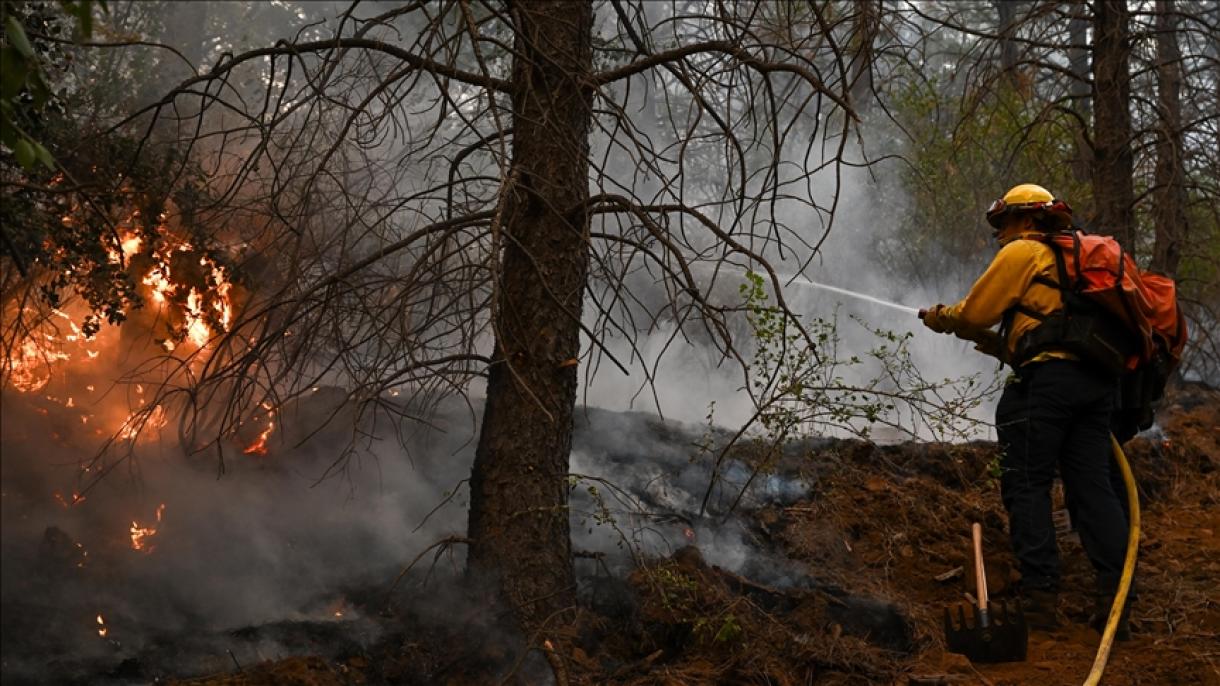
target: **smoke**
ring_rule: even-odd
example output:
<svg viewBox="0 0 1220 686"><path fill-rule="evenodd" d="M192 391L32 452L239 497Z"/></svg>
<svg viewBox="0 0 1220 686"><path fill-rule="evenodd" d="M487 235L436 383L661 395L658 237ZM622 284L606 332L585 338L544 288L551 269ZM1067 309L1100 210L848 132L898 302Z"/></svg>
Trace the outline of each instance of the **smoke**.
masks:
<svg viewBox="0 0 1220 686"><path fill-rule="evenodd" d="M801 277L863 293L916 309L960 300L991 255L980 255L977 264L963 265L957 273L942 273L935 282L925 283L926 272L915 265L894 265L881 246L903 240L897 219L907 203L905 190L894 178L899 162L880 162L870 166L827 167L809 178L809 199L778 201L772 220L791 231L783 249L773 245L762 252L781 278L785 302L806 324L818 319L832 321L839 340L835 354L841 360L861 355L883 343L873 331L879 329L912 336L907 344L913 366L925 380L937 382L976 376L981 387L993 386L1003 370L997 361L974 351L971 343L930 331L913 315L801 283ZM757 407L745 391L746 382L739 364L724 357L689 324L685 330L664 320L634 345L610 337L606 344L617 359L632 361L627 375L595 356L597 374L585 368L585 397L590 404L610 409L652 411L684 422L702 422L713 409L716 423L734 427L748 421ZM731 307L742 304L738 286L746 283L746 271L757 265L716 265L719 284L707 294L714 304ZM968 420L954 420L956 428L974 438L989 438L995 399L994 393L970 411ZM877 375L878 365L866 363L843 369L845 383L863 383ZM740 316L734 330L738 347L747 358L753 349L753 333ZM646 293L640 298L647 301L654 284L637 279L631 286ZM883 428L872 435L879 440L905 437ZM919 426L910 427L918 437L927 439L940 437ZM864 131L862 140L893 140L877 132ZM819 209L832 205L836 204L832 224ZM849 146L856 158L864 158L859 146ZM804 159L791 159L792 164L803 169ZM881 153L869 151L873 159Z"/></svg>
<svg viewBox="0 0 1220 686"><path fill-rule="evenodd" d="M218 479L215 454L185 455L174 440L141 441L133 457L99 482L74 506L64 507L53 495L77 487L82 446L64 441L54 429L67 411L40 413L37 399L5 391L3 451L3 603L5 608L6 678L32 668L37 675L47 653L62 653L76 660L129 657L154 646L156 640L178 634L190 636L283 620L333 622L344 606L343 590L368 586L386 589L399 568L431 540L462 530L464 503L459 500L437 514L428 526L415 530L428 512L469 473L469 454L455 454L471 436L472 423L453 421L452 431L412 439L414 462L388 439L365 445L338 477L318 482L349 441L350 427L324 432L299 448L291 443L304 434L273 436L267 456L244 455L228 445L227 474ZM135 543L131 533L137 525L154 531ZM334 402L334 395L321 390L317 403ZM20 664L22 654L36 664Z"/></svg>
<svg viewBox="0 0 1220 686"><path fill-rule="evenodd" d="M371 644L381 637L377 618L360 616L347 594L381 597L404 565L437 540L464 532L467 501L462 482L469 474L479 417L455 402L442 405L429 426L403 425L405 446L397 444L388 425L353 454L345 469L322 481L353 437L342 421L299 444L318 417L332 414L346 394L326 387L281 417L285 431L272 435L266 456L246 455L228 445L225 474L218 477L214 454L184 455L171 433L137 444L135 455L67 508L52 495L76 485L83 442L58 435L68 409L38 401L42 396L6 391L3 448L3 581L5 678L18 681L55 675L88 679L124 663L142 664L140 676L157 665L176 675L230 670L227 650L241 663ZM643 556L664 555L693 542L711 563L773 582L788 582L782 559L760 549L739 513L766 503L788 504L808 495L811 484L798 474L777 472L752 476L754 471L730 456L714 481L712 455L728 436L722 429L661 421L656 415L585 409L578 414L573 455L573 545L577 550L605 554L603 563L622 573ZM454 606L429 594L417 597L418 612L442 616ZM460 571L465 557L460 547L441 567ZM150 532L135 550L131 534L136 525ZM63 660L47 672L46 655L61 655ZM326 640L304 642L302 632ZM403 584L411 587L425 566Z"/></svg>
<svg viewBox="0 0 1220 686"><path fill-rule="evenodd" d="M742 460L740 451L719 456L732 434L719 427L660 420L656 415L640 412L615 412L586 408L578 413L571 465L575 481L571 502L574 548L602 555L612 569L623 572L642 558L668 556L681 546L696 545L707 562L776 586L814 583L809 569L797 569L777 551L771 549L745 515L767 505L787 506L809 497L815 485L817 466L799 458L828 442L820 439L789 446L777 463L761 470Z"/></svg>
<svg viewBox="0 0 1220 686"><path fill-rule="evenodd" d="M769 133L757 134L740 160L728 152L727 133L706 121L696 104L664 93L672 85L663 74L640 76L606 96L631 113L639 136L657 148L681 139L682 159L631 152L631 145L603 130L595 133L592 159L609 161L597 182L601 191L617 193L613 179L631 179L630 192L643 199L683 200L719 218L724 228L768 261L781 278L784 300L803 322L830 321L838 337L837 349L817 351L847 361L881 345L876 328L907 336L912 365L924 380L935 382L977 376L979 388L993 386L1001 369L996 361L973 351L970 343L929 331L914 316L800 284L801 277L917 308L959 301L990 256L984 254L952 273L898 260L920 252L906 249L903 216L913 206L905 185L906 135L885 117L866 117L841 148L836 116L784 106L772 112L749 94L708 84L702 97L721 99L740 110L774 114L783 137L774 151ZM620 335L613 327L597 328L594 315L587 318L611 356L629 369L625 374L596 352L582 369L586 402L607 409L651 411L679 421L703 423L711 412L717 424L740 426L757 410L739 362L721 354L697 316L683 322L670 303L682 300L681 289L664 283L657 265L642 260L625 269L634 307L624 306L637 329ZM698 263L695 277L712 306L740 308L747 270L762 270L734 254L735 262ZM972 437L988 437L994 401L992 397L952 424ZM691 253L725 253L697 226L665 226ZM729 319L735 345L748 364L754 349L753 332L740 313ZM844 384L866 384L882 371L877 363L867 360L839 369ZM671 26L673 8L659 2L645 7L646 26ZM802 85L780 80L770 86L798 103ZM613 38L615 16L607 9L598 23L605 39ZM921 438L941 438L926 426L907 426ZM748 136L755 119L734 120L741 136ZM880 429L874 438L899 438ZM736 178L739 162L746 178ZM615 229L615 219L599 218ZM772 182L774 198L764 186Z"/></svg>

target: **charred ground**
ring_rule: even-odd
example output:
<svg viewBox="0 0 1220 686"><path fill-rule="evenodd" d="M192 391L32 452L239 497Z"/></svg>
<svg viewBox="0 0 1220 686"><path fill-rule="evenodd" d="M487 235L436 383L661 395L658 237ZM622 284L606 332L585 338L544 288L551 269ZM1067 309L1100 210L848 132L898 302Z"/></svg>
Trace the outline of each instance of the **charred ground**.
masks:
<svg viewBox="0 0 1220 686"><path fill-rule="evenodd" d="M970 590L966 573L970 521L984 522L993 594L1008 596L1014 576L994 474L995 448L991 443L877 445L859 440L818 440L794 446L754 481L760 486L730 514L723 507L701 520L691 511L695 474L682 474L698 435L645 416L591 411L579 420L575 449L594 461L645 470L659 467L668 477L646 477L636 495L650 530L672 542L668 550L629 561L606 550L579 553L581 605L574 622L552 635L554 650L522 653L499 612L457 574L461 542L436 549L388 593L396 569L371 570L366 580L331 589L322 597L340 599L292 609L300 617L224 631L183 625L153 632L138 650L114 648L81 613L90 585L77 578L79 552L67 532L48 527L39 545L36 577L5 580L4 645L6 684L40 680L14 665L41 664L40 673L67 682L234 684L480 684L489 671L514 672L504 683L548 683L558 677L572 684L972 684L1078 684L1087 672L1099 637L1084 625L1091 607L1091 573L1078 542L1061 540L1067 570L1063 607L1068 623L1054 634L1033 634L1028 662L997 666L975 665L942 649L941 608ZM1220 392L1192 386L1173 393L1159 417L1160 431L1134 439L1128 451L1141 488L1144 517L1133 642L1118 645L1107 671L1107 684L1220 684L1215 645L1220 629L1220 608L1215 601L1220 562L1218 498L1220 494ZM57 606L32 602L56 584L62 592ZM67 632L57 643L44 640L48 630ZM106 620L131 633L121 614ZM721 528L735 532L731 544L717 534ZM636 434L607 444L605 435ZM577 498L576 507L598 509ZM120 573L103 567L90 574Z"/></svg>

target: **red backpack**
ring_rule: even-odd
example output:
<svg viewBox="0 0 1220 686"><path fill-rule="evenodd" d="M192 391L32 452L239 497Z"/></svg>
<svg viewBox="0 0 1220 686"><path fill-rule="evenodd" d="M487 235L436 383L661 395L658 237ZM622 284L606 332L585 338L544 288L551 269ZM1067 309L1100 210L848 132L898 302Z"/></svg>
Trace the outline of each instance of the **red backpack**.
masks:
<svg viewBox="0 0 1220 686"><path fill-rule="evenodd" d="M1162 395L1166 383L1179 362L1187 339L1186 323L1178 307L1175 282L1167 276L1142 271L1113 237L1087 234L1079 230L1047 233L1043 241L1050 246L1056 257L1058 280L1035 277L1039 282L1058 288L1063 295L1064 309L1052 315L1035 315L1043 322L1018 340L1013 357L1014 367L1045 349L1066 350L1122 378L1121 410L1131 415L1130 422L1142 429L1151 425L1152 403Z"/></svg>

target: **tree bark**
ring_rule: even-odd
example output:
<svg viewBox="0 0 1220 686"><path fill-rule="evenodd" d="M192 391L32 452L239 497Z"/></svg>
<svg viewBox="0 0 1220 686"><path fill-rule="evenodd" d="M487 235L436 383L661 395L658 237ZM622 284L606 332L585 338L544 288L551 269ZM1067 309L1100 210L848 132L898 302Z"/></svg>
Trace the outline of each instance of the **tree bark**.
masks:
<svg viewBox="0 0 1220 686"><path fill-rule="evenodd" d="M1015 88L1021 88L1020 76L1017 72L1017 46L1013 38L1016 26L1015 18L1017 9L1011 0L995 0L994 4L998 15L1000 42L1000 61L1001 71L1010 84Z"/></svg>
<svg viewBox="0 0 1220 686"><path fill-rule="evenodd" d="M1089 135L1092 112L1088 39L1088 4L1082 0L1076 0L1072 6L1073 15L1069 22L1069 46L1068 51L1069 69L1073 77L1070 87L1071 106L1079 119L1075 139L1075 152L1072 164L1073 176L1082 184L1090 181L1093 155L1089 142Z"/></svg>
<svg viewBox="0 0 1220 686"><path fill-rule="evenodd" d="M1185 176L1183 160L1181 112L1181 93L1182 83L1181 56L1178 41L1175 0L1156 0L1156 29L1157 61L1156 70L1158 89L1157 97L1159 118L1156 147L1154 210L1155 237L1151 265L1152 269L1172 276L1176 274L1187 232Z"/></svg>
<svg viewBox="0 0 1220 686"><path fill-rule="evenodd" d="M874 87L873 71L874 63L874 44L879 30L881 8L878 0L855 0L855 17L851 39L852 51L850 95L852 105L857 115L863 118L870 108Z"/></svg>
<svg viewBox="0 0 1220 686"><path fill-rule="evenodd" d="M591 127L592 5L586 1L520 1L513 8L516 38L512 78L513 133L511 174L505 185L502 248L493 318L496 347L487 385L487 400L470 483L471 498L468 529L472 542L467 563L472 576L490 582L513 608L522 627L533 632L575 604L575 585L570 543L567 476L576 398L581 309L589 262L587 217L589 136Z"/></svg>
<svg viewBox="0 0 1220 686"><path fill-rule="evenodd" d="M1134 253L1135 245L1132 135L1129 65L1130 58L1129 13L1125 0L1097 0L1094 5L1093 81L1094 131L1093 193L1097 212L1096 218L1099 230L1114 235L1126 251Z"/></svg>

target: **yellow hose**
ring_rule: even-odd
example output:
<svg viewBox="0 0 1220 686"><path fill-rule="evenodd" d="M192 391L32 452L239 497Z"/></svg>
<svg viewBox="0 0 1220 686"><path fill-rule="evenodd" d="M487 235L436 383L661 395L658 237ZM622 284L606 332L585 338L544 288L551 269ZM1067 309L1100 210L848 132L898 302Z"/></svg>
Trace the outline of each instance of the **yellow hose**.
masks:
<svg viewBox="0 0 1220 686"><path fill-rule="evenodd" d="M1095 686L1099 683L1108 660L1119 621L1131 586L1138 550L1140 523L1139 503L1135 480L1120 444L1115 437L1111 435L1113 453L1122 475L1129 505L1130 521L1126 555L1122 574L1094 662L1084 686Z"/></svg>

